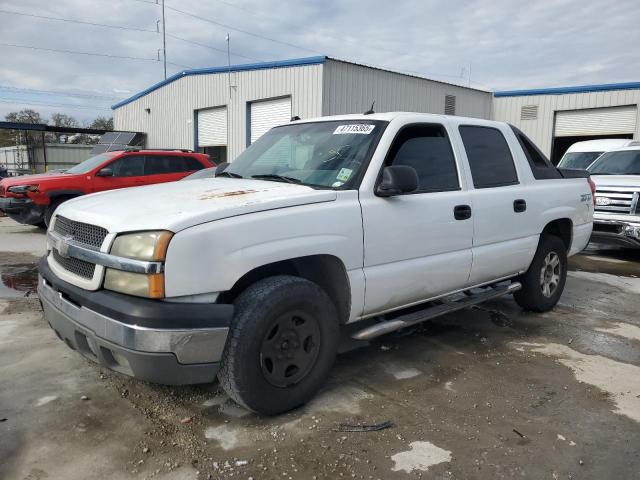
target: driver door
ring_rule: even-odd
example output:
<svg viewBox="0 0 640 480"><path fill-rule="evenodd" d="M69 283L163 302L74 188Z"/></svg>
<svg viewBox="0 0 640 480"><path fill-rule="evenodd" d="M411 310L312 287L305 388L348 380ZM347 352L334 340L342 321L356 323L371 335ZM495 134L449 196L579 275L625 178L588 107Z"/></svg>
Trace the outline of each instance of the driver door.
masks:
<svg viewBox="0 0 640 480"><path fill-rule="evenodd" d="M139 186L148 183L144 175L145 155L127 155L117 159L102 168L108 168L112 170L113 176L101 176L95 175L92 182L92 191L95 192L113 189Z"/></svg>
<svg viewBox="0 0 640 480"><path fill-rule="evenodd" d="M419 186L415 192L385 198L376 196L374 192L360 192L364 234L364 268L366 287L364 315L370 315L415 304L458 289L467 284L472 262L472 247L473 225L469 192L462 188L460 169L444 125L438 124L411 124L403 127L396 136L385 161L385 165L404 165L413 167L418 174Z"/></svg>

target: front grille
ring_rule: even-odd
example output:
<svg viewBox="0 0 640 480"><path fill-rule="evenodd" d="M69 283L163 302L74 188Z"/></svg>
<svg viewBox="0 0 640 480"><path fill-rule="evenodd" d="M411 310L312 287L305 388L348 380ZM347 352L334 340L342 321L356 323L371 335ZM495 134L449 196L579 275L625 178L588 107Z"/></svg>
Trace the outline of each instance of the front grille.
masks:
<svg viewBox="0 0 640 480"><path fill-rule="evenodd" d="M638 210L638 203L639 192L635 192L633 188L619 187L609 187L596 190L596 201L595 212L601 212L619 214L633 214L640 213Z"/></svg>
<svg viewBox="0 0 640 480"><path fill-rule="evenodd" d="M54 231L64 236L71 236L74 241L96 250L99 250L108 232L105 228L68 219L62 216L57 216L54 226Z"/></svg>
<svg viewBox="0 0 640 480"><path fill-rule="evenodd" d="M67 258L60 255L56 249L52 249L52 253L53 257L58 264L71 273L86 279L92 279L94 274L95 264L71 257Z"/></svg>

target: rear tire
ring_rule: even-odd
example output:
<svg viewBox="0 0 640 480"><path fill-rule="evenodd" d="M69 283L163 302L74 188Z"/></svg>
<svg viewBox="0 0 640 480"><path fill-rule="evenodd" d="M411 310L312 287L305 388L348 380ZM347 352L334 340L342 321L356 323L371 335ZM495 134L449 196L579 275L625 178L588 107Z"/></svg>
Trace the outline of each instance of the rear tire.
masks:
<svg viewBox="0 0 640 480"><path fill-rule="evenodd" d="M247 288L234 302L235 312L223 354L218 378L224 390L236 402L255 412L266 415L276 415L301 406L312 398L325 381L335 360L340 332L337 312L333 303L324 290L311 281L293 276L274 276L259 281Z"/></svg>
<svg viewBox="0 0 640 480"><path fill-rule="evenodd" d="M538 312L545 312L551 310L558 302L562 294L565 285L567 272L567 254L565 244L560 238L550 235L542 235L535 256L528 270L516 280L522 282L522 289L514 293L514 299L523 309Z"/></svg>

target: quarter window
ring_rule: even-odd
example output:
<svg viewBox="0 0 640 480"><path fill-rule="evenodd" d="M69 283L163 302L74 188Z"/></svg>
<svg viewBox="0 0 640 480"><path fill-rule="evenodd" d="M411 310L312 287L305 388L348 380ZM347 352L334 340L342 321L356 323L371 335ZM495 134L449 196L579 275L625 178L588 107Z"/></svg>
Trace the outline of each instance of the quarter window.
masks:
<svg viewBox="0 0 640 480"><path fill-rule="evenodd" d="M418 188L415 193L460 190L455 160L449 139L443 125L416 125L404 128L396 138L389 154L391 161L387 164L394 165L404 165L412 167L416 170L419 179Z"/></svg>
<svg viewBox="0 0 640 480"><path fill-rule="evenodd" d="M475 188L490 188L518 184L518 179L512 156L506 140L501 132L497 128L477 126L460 126L459 129L469 162Z"/></svg>

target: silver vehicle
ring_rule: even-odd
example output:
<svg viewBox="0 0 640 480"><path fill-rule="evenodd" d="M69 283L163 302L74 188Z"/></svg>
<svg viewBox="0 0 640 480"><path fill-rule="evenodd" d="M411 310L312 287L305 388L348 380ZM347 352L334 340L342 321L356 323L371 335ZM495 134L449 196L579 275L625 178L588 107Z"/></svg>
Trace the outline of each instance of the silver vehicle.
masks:
<svg viewBox="0 0 640 480"><path fill-rule="evenodd" d="M596 200L593 230L591 241L622 246L640 248L640 146L633 146L605 153L588 167L592 179L596 185Z"/></svg>

